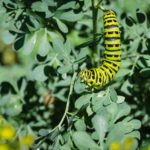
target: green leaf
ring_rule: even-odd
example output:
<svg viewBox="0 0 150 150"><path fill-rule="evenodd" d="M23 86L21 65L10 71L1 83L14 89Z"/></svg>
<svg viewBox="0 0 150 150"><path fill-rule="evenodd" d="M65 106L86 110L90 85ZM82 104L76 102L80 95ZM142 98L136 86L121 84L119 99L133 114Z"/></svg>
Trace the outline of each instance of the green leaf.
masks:
<svg viewBox="0 0 150 150"><path fill-rule="evenodd" d="M58 38L57 38L53 40L53 47L54 51L58 54L58 58L61 60L67 59L65 60L69 62L71 61L69 55L65 49L64 44L62 40Z"/></svg>
<svg viewBox="0 0 150 150"><path fill-rule="evenodd" d="M131 124L133 129L139 129L141 126L141 122L139 120L135 119L134 119L130 121Z"/></svg>
<svg viewBox="0 0 150 150"><path fill-rule="evenodd" d="M67 53L70 54L72 49L73 49L73 46L70 40L68 39L67 39L64 46Z"/></svg>
<svg viewBox="0 0 150 150"><path fill-rule="evenodd" d="M36 31L40 29L41 27L42 29L42 26L38 20L35 19L37 18L31 17L30 18L31 24L26 23L26 24L28 28L28 29L31 33ZM32 23L32 27L31 25Z"/></svg>
<svg viewBox="0 0 150 150"><path fill-rule="evenodd" d="M125 98L126 97L120 96L116 96L118 97L117 102L119 104L124 102Z"/></svg>
<svg viewBox="0 0 150 150"><path fill-rule="evenodd" d="M61 87L62 85L62 87L70 85L71 81L71 77L68 76L66 79L62 80L58 81L60 82L55 83L55 86L59 87L57 86Z"/></svg>
<svg viewBox="0 0 150 150"><path fill-rule="evenodd" d="M113 89L115 88L110 87L109 90L111 100L115 102L117 101L117 94L115 90Z"/></svg>
<svg viewBox="0 0 150 150"><path fill-rule="evenodd" d="M76 93L81 93L85 91L86 86L83 82L82 84L79 78L75 81L74 89Z"/></svg>
<svg viewBox="0 0 150 150"><path fill-rule="evenodd" d="M121 68L126 68L133 65L133 62L127 59L128 60L122 60L121 63ZM125 57L126 57L126 56L125 55Z"/></svg>
<svg viewBox="0 0 150 150"><path fill-rule="evenodd" d="M9 93L11 94L5 95L7 96L0 97L0 114L4 114L10 116L16 116L20 114L22 110L22 106L20 98L18 95L16 95Z"/></svg>
<svg viewBox="0 0 150 150"><path fill-rule="evenodd" d="M37 32L37 38L38 36L36 43L35 47L36 45L35 49L36 47L36 51L37 50L39 55L44 57L45 56L46 56L51 49L52 49L48 40L47 35L47 30L45 29L43 30L39 30L39 32Z"/></svg>
<svg viewBox="0 0 150 150"><path fill-rule="evenodd" d="M1 71L0 76L0 83L4 81L7 81L13 85L15 89L17 88L16 85L16 83L19 78L28 74L28 71L26 67L23 68L21 65L16 65L9 67L7 67L3 68L5 67L0 67L0 73Z"/></svg>
<svg viewBox="0 0 150 150"><path fill-rule="evenodd" d="M46 5L47 4L39 1L32 3L32 6L31 7L33 11L44 12L48 10L48 6Z"/></svg>
<svg viewBox="0 0 150 150"><path fill-rule="evenodd" d="M72 64L66 64L64 65L60 67L59 67L57 71L61 74L67 73L72 70Z"/></svg>
<svg viewBox="0 0 150 150"><path fill-rule="evenodd" d="M150 68L145 68L141 70L140 73L142 77L150 77Z"/></svg>
<svg viewBox="0 0 150 150"><path fill-rule="evenodd" d="M86 108L87 115L90 116L93 114L93 111L90 105L89 104Z"/></svg>
<svg viewBox="0 0 150 150"><path fill-rule="evenodd" d="M130 137L136 138L140 140L140 138L141 136L139 131L134 131L128 134L129 138Z"/></svg>
<svg viewBox="0 0 150 150"><path fill-rule="evenodd" d="M60 53L65 52L66 54L64 47L64 42L60 39L54 39L53 41L53 45L55 50Z"/></svg>
<svg viewBox="0 0 150 150"><path fill-rule="evenodd" d="M106 133L108 130L108 123L105 117L100 115L95 115L92 119L93 126L95 129L99 137L100 144L101 143L103 143Z"/></svg>
<svg viewBox="0 0 150 150"><path fill-rule="evenodd" d="M103 106L105 99L104 93L102 90L98 95L94 95L92 98L92 108L94 112L96 112L100 109L104 107Z"/></svg>
<svg viewBox="0 0 150 150"><path fill-rule="evenodd" d="M55 0L41 0L49 6L54 6L55 8L56 4Z"/></svg>
<svg viewBox="0 0 150 150"><path fill-rule="evenodd" d="M10 95L6 95L0 98L0 107L4 107L8 102L9 104L9 101Z"/></svg>
<svg viewBox="0 0 150 150"><path fill-rule="evenodd" d="M85 131L86 129L86 125L83 118L81 119L83 120L79 119L77 120L74 125L76 129L77 130L81 131Z"/></svg>
<svg viewBox="0 0 150 150"><path fill-rule="evenodd" d="M91 4L92 5L90 0L84 0L84 10L87 10L90 6L91 8Z"/></svg>
<svg viewBox="0 0 150 150"><path fill-rule="evenodd" d="M92 133L91 136L93 140L99 140L99 137L96 131Z"/></svg>
<svg viewBox="0 0 150 150"><path fill-rule="evenodd" d="M85 150L90 149L97 150L100 148L98 146L86 132L80 131L76 131L78 132L74 132L72 136L73 138L73 140L75 144L79 150Z"/></svg>
<svg viewBox="0 0 150 150"><path fill-rule="evenodd" d="M48 78L47 77L44 73L44 69L45 65L39 65L41 66L37 66L36 69L35 67L32 73L32 76L35 80L40 81L44 81Z"/></svg>
<svg viewBox="0 0 150 150"><path fill-rule="evenodd" d="M23 79L21 85L20 89L19 90L19 95L23 98L24 98L25 90L26 90L27 82L25 79Z"/></svg>
<svg viewBox="0 0 150 150"><path fill-rule="evenodd" d="M44 2L37 1L37 2L32 3L32 6L31 7L33 11L41 12L45 12L46 16L46 18L48 18L54 15L52 14L54 13L50 12L49 8L48 10L48 5Z"/></svg>
<svg viewBox="0 0 150 150"><path fill-rule="evenodd" d="M112 126L111 125L110 131L107 138L107 143L105 143L109 146L112 142L116 141L121 142L127 135L128 137L128 133L130 135L132 132L140 127L140 122L136 120L126 121L128 120L123 120L117 123ZM134 135L137 136L137 133Z"/></svg>
<svg viewBox="0 0 150 150"><path fill-rule="evenodd" d="M15 35L14 37L9 31L4 31L2 34L2 39L4 43L9 44L13 43L15 39Z"/></svg>
<svg viewBox="0 0 150 150"><path fill-rule="evenodd" d="M111 100L109 88L105 91L104 102L103 104L107 106L108 105L112 103L112 100Z"/></svg>
<svg viewBox="0 0 150 150"><path fill-rule="evenodd" d="M62 12L55 14L55 17L60 19L63 20L67 21L72 22L79 20L83 17L83 14L81 13L75 14L72 9L71 11L63 12Z"/></svg>
<svg viewBox="0 0 150 150"><path fill-rule="evenodd" d="M57 10L63 10L73 8L71 9L75 8L76 2L72 1L73 2L69 2L64 4L60 6Z"/></svg>
<svg viewBox="0 0 150 150"><path fill-rule="evenodd" d="M132 69L121 68L116 75L116 78L122 78L128 74L130 74L131 70Z"/></svg>
<svg viewBox="0 0 150 150"><path fill-rule="evenodd" d="M68 27L60 20L55 17L54 18L56 21L59 28L63 33L67 33L68 31Z"/></svg>
<svg viewBox="0 0 150 150"><path fill-rule="evenodd" d="M11 1L7 0L6 0L2 3L6 3L4 4L10 7L7 8L15 9L13 8L17 8L17 4Z"/></svg>
<svg viewBox="0 0 150 150"><path fill-rule="evenodd" d="M118 111L118 105L116 103L112 102L111 104L106 107L108 114L109 112L110 118L112 121L112 122L116 121L114 120Z"/></svg>
<svg viewBox="0 0 150 150"><path fill-rule="evenodd" d="M137 50L140 42L141 42L141 38L139 38L141 37L137 38L133 41L131 47L130 45L130 50L133 51ZM134 30L133 31L134 33ZM130 30L130 32L131 32L131 31ZM137 31L136 30L136 32L137 32Z"/></svg>
<svg viewBox="0 0 150 150"><path fill-rule="evenodd" d="M41 136L45 136L48 135L49 131L48 133L48 130L44 129L40 129L39 132L40 137Z"/></svg>
<svg viewBox="0 0 150 150"><path fill-rule="evenodd" d="M80 52L77 57L77 60L75 61L77 61L84 58L88 55L89 55L89 50L86 48L82 48Z"/></svg>
<svg viewBox="0 0 150 150"><path fill-rule="evenodd" d="M121 91L127 94L127 95L131 95L132 90L133 86L134 85L130 83L129 80L126 80L123 84L121 88Z"/></svg>
<svg viewBox="0 0 150 150"><path fill-rule="evenodd" d="M121 142L123 140L126 133L126 128L128 127L124 126L124 123L122 122L120 122L111 127L110 131L107 138L106 143L106 144L108 148L110 144L117 141L117 142Z"/></svg>
<svg viewBox="0 0 150 150"><path fill-rule="evenodd" d="M47 29L48 39L50 41L52 41L59 38L59 39L63 41L64 40L62 36L61 35L61 34L55 32L49 31Z"/></svg>
<svg viewBox="0 0 150 150"><path fill-rule="evenodd" d="M23 49L23 53L26 55L28 55L33 51L37 38L37 33L35 32L36 33L26 35L25 40L25 41L24 45L22 49Z"/></svg>
<svg viewBox="0 0 150 150"><path fill-rule="evenodd" d="M91 94L86 94L88 95L83 95L76 100L75 105L76 108L79 109L83 106L84 106L89 103L92 96Z"/></svg>
<svg viewBox="0 0 150 150"><path fill-rule="evenodd" d="M69 145L70 144L66 144L64 145L59 147L59 150L71 150L71 149Z"/></svg>
<svg viewBox="0 0 150 150"><path fill-rule="evenodd" d="M130 106L125 103L120 103L122 104L118 104L118 111L116 117L114 118L114 122L123 117L123 116L127 116L130 112L131 108L129 107Z"/></svg>
<svg viewBox="0 0 150 150"><path fill-rule="evenodd" d="M67 100L66 96L65 95L65 94L67 90L67 88L64 88L62 89L55 94L53 94L53 96L64 102L68 101Z"/></svg>

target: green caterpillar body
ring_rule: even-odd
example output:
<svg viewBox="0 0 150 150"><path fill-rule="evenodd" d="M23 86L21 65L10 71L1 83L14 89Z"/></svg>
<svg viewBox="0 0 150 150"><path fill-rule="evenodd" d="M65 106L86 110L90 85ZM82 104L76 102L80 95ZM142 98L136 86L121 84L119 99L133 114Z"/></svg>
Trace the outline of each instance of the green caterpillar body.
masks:
<svg viewBox="0 0 150 150"><path fill-rule="evenodd" d="M100 88L105 86L106 85L112 80L113 80L115 76L119 69L121 60L121 56L120 39L120 33L119 24L116 18L116 15L114 11L110 10L106 10L105 9L103 19L104 17L104 47L105 45L104 57L102 63L103 64L96 68L86 69L79 72L81 80L82 81L87 84L88 87L92 89L100 89Z"/></svg>

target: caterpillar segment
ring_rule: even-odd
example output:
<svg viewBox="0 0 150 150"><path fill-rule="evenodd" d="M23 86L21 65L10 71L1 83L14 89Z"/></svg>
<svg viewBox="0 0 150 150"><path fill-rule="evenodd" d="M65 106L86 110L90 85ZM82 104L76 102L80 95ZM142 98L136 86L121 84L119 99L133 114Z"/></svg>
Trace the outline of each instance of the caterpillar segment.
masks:
<svg viewBox="0 0 150 150"><path fill-rule="evenodd" d="M103 21L104 19L104 48L105 46L104 56L102 61L102 65L96 68L82 70L79 74L80 74L81 81L82 81L87 84L88 87L93 90L95 89L99 89L103 87L109 83L109 82L115 78L115 76L119 69L121 60L121 56L120 37L120 33L119 24L117 20L115 12L111 10L104 10Z"/></svg>

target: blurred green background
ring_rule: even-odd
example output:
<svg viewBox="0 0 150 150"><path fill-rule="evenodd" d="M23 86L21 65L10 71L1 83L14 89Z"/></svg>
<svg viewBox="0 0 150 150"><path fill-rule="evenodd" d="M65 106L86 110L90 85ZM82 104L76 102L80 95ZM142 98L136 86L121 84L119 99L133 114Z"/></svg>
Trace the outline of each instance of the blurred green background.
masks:
<svg viewBox="0 0 150 150"><path fill-rule="evenodd" d="M104 8L114 10L120 23L122 47L122 57L121 66L114 82L109 85L104 90L91 93L86 90L84 85L80 83L79 77L74 75L84 68L97 67L101 62L104 50L103 43L103 11L97 10L96 27L97 25L96 36L97 41L93 41L93 17L92 10L96 9L91 4L98 4L99 0L49 0L43 0L39 1L35 0L28 1L24 0L2 0L0 3L0 98L0 114L3 119L0 122L0 130L3 131L8 124L12 126L6 129L11 132L8 134L9 140L0 134L0 150L9 150L19 149L23 150L30 149L50 150L48 149L65 150L77 149L86 150L90 149L93 150L101 149L124 150L138 149L145 150L150 150L150 50L150 0L103 0L101 4ZM70 102L69 109L65 115L65 119L62 118L68 103L68 98ZM119 129L114 119L118 115L118 122L122 122ZM100 124L107 122L102 128L96 127L101 118ZM126 140L126 134L129 134L132 138ZM104 103L109 103L103 106L103 99L106 99ZM97 118L101 113L103 117ZM130 146L124 146L118 147L122 144ZM115 146L110 146L111 141ZM114 116L110 118L110 114L114 114ZM111 127L117 128L111 131ZM89 146L82 143L90 143ZM56 129L59 124L60 130ZM16 135L11 139L12 134ZM134 121L129 124L130 120ZM98 96L100 98L97 103ZM100 137L97 136L100 132ZM126 126L124 123L126 119ZM60 123L62 119L63 123ZM70 90L71 96L69 94Z"/></svg>

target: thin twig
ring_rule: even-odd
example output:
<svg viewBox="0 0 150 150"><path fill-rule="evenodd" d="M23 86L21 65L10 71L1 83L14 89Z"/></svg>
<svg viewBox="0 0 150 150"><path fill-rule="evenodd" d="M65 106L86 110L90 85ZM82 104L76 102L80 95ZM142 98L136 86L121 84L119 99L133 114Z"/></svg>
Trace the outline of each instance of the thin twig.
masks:
<svg viewBox="0 0 150 150"><path fill-rule="evenodd" d="M131 69L131 71L129 75L131 76L133 73L136 66L138 59L142 56L138 55L136 58L134 63Z"/></svg>
<svg viewBox="0 0 150 150"><path fill-rule="evenodd" d="M50 134L56 130L56 129L61 130L62 126L63 123L69 110L70 100L71 96L73 92L73 88L74 84L77 74L77 73L76 71L73 75L71 82L69 93L66 105L65 111L58 125L57 125L51 130L50 130L48 134L42 137L37 138L40 139L41 139L39 143L34 147L35 149L39 148L41 144L45 141Z"/></svg>
<svg viewBox="0 0 150 150"><path fill-rule="evenodd" d="M97 27L97 22L98 8L96 6L95 0L92 0L92 14L93 18L92 16L93 24L93 41L96 41ZM98 50L97 49L97 45L96 43L93 47L94 51Z"/></svg>
<svg viewBox="0 0 150 150"><path fill-rule="evenodd" d="M70 87L69 95L67 101L66 108L62 118L58 125L59 130L60 129L62 124L63 123L67 113L69 110L70 100L73 90L74 83L76 78L77 72L75 72L72 78L71 84Z"/></svg>
<svg viewBox="0 0 150 150"><path fill-rule="evenodd" d="M94 40L92 39L86 42L80 44L75 47L75 49L78 49L83 48L89 46L97 45L100 41L102 37L103 36L99 37L97 36L98 34L96 34L96 39ZM103 34L101 34L101 35L102 35ZM100 34L99 34L99 35L100 35Z"/></svg>
<svg viewBox="0 0 150 150"><path fill-rule="evenodd" d="M136 55L131 55L125 56L127 55L122 55L122 60L129 58L132 58L137 57L137 53Z"/></svg>

